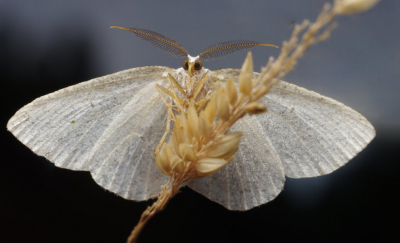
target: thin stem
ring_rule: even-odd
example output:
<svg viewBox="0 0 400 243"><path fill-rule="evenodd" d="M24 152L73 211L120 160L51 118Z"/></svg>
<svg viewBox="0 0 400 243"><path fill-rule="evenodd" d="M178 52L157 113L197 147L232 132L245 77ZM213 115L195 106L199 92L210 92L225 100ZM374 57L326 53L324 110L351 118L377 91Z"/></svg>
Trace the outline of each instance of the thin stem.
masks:
<svg viewBox="0 0 400 243"><path fill-rule="evenodd" d="M168 188L169 182L170 184L171 179L170 179L167 184L166 184L162 187L162 191L156 202L154 202L152 206L149 207L143 212L139 221L131 233L127 240L127 243L136 243L139 236L139 235L146 224L156 213L164 209L168 201L179 191L179 187L180 186L175 183L171 183L171 188Z"/></svg>
<svg viewBox="0 0 400 243"><path fill-rule="evenodd" d="M139 221L132 231L130 235L127 240L127 243L136 243L140 233L148 221L158 212L163 210L168 202L174 195L178 193L181 185L189 179L191 170L189 167L184 174L178 175L174 174L164 186L162 186L162 191L156 202L155 202L143 212Z"/></svg>

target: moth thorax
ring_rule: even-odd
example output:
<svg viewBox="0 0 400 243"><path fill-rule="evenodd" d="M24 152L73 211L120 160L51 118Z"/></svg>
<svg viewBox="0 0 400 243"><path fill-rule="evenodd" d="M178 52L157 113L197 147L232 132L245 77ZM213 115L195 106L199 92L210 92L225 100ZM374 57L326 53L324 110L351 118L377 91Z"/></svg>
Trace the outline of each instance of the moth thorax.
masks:
<svg viewBox="0 0 400 243"><path fill-rule="evenodd" d="M186 76L184 82L184 89L187 95L188 95L192 94L194 86L194 81L188 76Z"/></svg>
<svg viewBox="0 0 400 243"><path fill-rule="evenodd" d="M204 76L208 70L203 70L195 72L193 76L189 76L184 70L178 70L173 76L182 88L184 92L184 94L178 89L180 88L175 87L175 92L178 97L188 103L192 102L196 103L200 101L206 97L210 92L211 86L210 82L211 82L209 77L204 84L199 83Z"/></svg>

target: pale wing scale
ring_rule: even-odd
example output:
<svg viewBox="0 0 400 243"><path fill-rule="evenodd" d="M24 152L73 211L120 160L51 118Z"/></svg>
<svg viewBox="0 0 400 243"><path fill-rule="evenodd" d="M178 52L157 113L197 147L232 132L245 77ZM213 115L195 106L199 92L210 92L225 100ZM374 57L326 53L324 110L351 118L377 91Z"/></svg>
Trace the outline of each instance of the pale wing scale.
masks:
<svg viewBox="0 0 400 243"><path fill-rule="evenodd" d="M262 100L268 110L265 114L256 116L258 120L263 126L263 132L271 141L279 155L285 169L285 176L296 178L319 176L330 173L342 166L362 150L375 137L375 131L372 125L359 113L339 102L303 88L281 81ZM223 69L212 72L214 76L227 78L231 76L237 79L240 70L234 69ZM259 76L255 72L255 77Z"/></svg>
<svg viewBox="0 0 400 243"><path fill-rule="evenodd" d="M7 127L18 139L38 155L45 157L59 167L75 170L84 170L89 171L100 165L93 155L93 149L99 150L96 144L100 141L104 144L115 144L121 141L121 138L112 137L114 141L104 139L104 134L111 131L110 125L115 124L115 120L123 120L122 116L136 121L138 131L134 130L135 126L128 128L129 134L124 134L124 138L130 137L135 141L141 141L142 145L134 148L145 149L139 158L131 159L140 152L128 149L127 142L123 143L126 147L124 156L114 157L116 153L110 156L106 164L109 169L113 162L116 170L100 170L95 173L97 181L101 178L112 178L112 183L107 182L111 189L130 199L143 200L156 196L155 191L159 194L160 186L165 180L158 171L153 160L147 161L161 138L157 134L165 128L165 108L160 99L154 98L157 94L155 87L156 83L166 83L163 73L176 71L167 67L144 67L127 70L91 80L69 87L39 98L19 110L8 122ZM131 195L126 190L135 190L135 188L127 188L123 189L119 186L122 182L118 173L128 166L133 166L141 162L147 169L146 173L139 173L135 181L140 180L142 190L139 194ZM128 107L137 116L128 118ZM130 176L124 179L127 186L133 180ZM154 178L149 176L147 172L154 174ZM150 114L152 108L155 114ZM126 170L127 175L131 170ZM145 186L151 180L150 185ZM135 107L134 101L138 103Z"/></svg>
<svg viewBox="0 0 400 243"><path fill-rule="evenodd" d="M241 131L244 135L240 143L238 152L234 155L235 159L230 164L214 174L209 176L191 181L188 185L196 191L202 194L211 200L220 204L231 210L247 210L265 203L272 200L279 194L283 187L285 180L284 169L277 153L268 137L264 135L262 126L258 120L253 116L251 117L247 116L240 120L232 127L231 131Z"/></svg>

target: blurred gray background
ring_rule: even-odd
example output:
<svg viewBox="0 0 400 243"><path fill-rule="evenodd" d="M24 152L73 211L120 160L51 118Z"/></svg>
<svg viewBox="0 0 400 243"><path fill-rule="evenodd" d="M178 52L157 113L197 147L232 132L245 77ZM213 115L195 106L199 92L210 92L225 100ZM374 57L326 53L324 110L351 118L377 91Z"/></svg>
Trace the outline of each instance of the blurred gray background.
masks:
<svg viewBox="0 0 400 243"><path fill-rule="evenodd" d="M307 19L314 20L327 0L191 1L75 1L8 1L0 0L0 31L1 135L3 153L0 182L0 241L9 242L31 241L35 242L76 241L120 242L124 240L148 203L130 202L106 192L94 183L87 172L73 172L56 168L45 159L37 157L5 130L6 122L17 110L37 97L92 78L135 67L158 65L179 68L182 60L169 56L125 31L108 28L113 25L153 30L177 41L193 56L209 46L223 41L245 39L279 45L289 38L295 24ZM390 203L391 197L398 188L398 155L400 127L400 67L400 1L384 0L373 9L362 14L337 18L338 26L330 39L312 47L300 61L293 72L286 76L284 80L317 92L346 104L364 115L376 127L377 137L363 152L342 169L324 177L298 180L288 179L284 191L273 202L245 213L231 212L187 189L172 200L165 211L153 219L142 234L142 242L154 242L164 238L167 242L208 241L230 242L241 239L260 243L269 240L297 239L337 241L345 239L373 239L381 242L390 240L389 217L393 211ZM240 68L247 52L240 52L224 58L204 63L211 70L221 68ZM274 48L258 47L252 50L256 71L266 64L269 56L276 56L280 51Z"/></svg>

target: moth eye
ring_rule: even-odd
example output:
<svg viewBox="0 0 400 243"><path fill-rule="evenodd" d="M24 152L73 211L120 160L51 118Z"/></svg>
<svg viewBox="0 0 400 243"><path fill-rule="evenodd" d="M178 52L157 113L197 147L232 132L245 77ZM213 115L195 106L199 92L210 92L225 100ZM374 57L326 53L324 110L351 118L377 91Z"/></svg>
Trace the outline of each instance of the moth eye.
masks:
<svg viewBox="0 0 400 243"><path fill-rule="evenodd" d="M182 67L186 70L188 70L188 65L189 61L190 60L186 59L182 62Z"/></svg>
<svg viewBox="0 0 400 243"><path fill-rule="evenodd" d="M202 62L200 60L196 60L194 67L195 67L195 70L201 70L202 66L203 66Z"/></svg>

